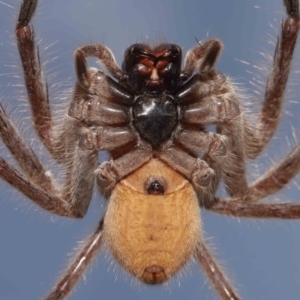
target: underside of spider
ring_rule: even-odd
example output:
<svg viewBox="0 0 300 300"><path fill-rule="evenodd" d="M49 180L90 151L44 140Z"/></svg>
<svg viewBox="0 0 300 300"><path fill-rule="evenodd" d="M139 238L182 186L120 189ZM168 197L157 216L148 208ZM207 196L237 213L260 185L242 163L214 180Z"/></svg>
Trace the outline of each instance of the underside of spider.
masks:
<svg viewBox="0 0 300 300"><path fill-rule="evenodd" d="M273 135L279 123L283 99L299 28L299 5L297 0L284 0L287 16L283 22L275 53L273 66L269 76L261 111L254 126L249 123L241 105L237 94L229 79L214 68L223 47L222 43L216 39L200 43L187 52L182 68L182 48L173 44L161 44L154 46L146 44L134 44L126 50L122 67L118 66L110 49L100 44L80 47L75 52L75 68L77 79L67 113L59 131L53 124L46 83L43 77L31 22L38 0L23 0L16 28L16 34L33 121L34 127L41 141L54 159L65 167L65 182L62 188L52 177L20 135L1 106L0 113L0 134L22 171L22 174L0 158L0 177L40 206L51 213L67 217L82 218L86 214L92 195L94 181L103 195L108 199L108 209L96 230L86 241L51 292L45 299L64 299L72 290L103 244L107 243L114 257L126 270L145 283L156 284L164 282L169 279L185 265L191 256L195 256L222 299L241 299L204 243L199 207L226 215L243 217L300 219L300 204L276 203L263 203L261 199L280 190L300 171L300 146L295 147L286 158L252 184L248 183L246 177L246 159L254 159L261 153ZM98 57L108 73L87 66L87 57ZM216 198L215 194L221 180L225 183L230 199ZM98 165L98 151L107 151L110 155L110 160ZM207 132L207 126L216 125L216 132Z"/></svg>

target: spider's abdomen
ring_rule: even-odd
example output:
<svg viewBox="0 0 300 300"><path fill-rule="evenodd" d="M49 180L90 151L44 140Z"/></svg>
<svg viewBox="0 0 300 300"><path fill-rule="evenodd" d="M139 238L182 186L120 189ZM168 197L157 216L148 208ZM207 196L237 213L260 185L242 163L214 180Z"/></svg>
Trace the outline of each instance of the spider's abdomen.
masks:
<svg viewBox="0 0 300 300"><path fill-rule="evenodd" d="M185 178L157 159L153 159L142 167L128 176L117 184L111 195L104 221L104 238L116 260L129 272L142 281L148 284L160 284L168 280L185 265L196 249L202 234L200 215L197 196L192 186ZM162 182L165 188L162 194L149 194L148 183L154 178Z"/></svg>
<svg viewBox="0 0 300 300"><path fill-rule="evenodd" d="M133 107L133 123L142 138L151 144L155 149L165 140L170 137L177 124L177 111L176 106L173 100L170 96L165 95L158 97L154 97L143 95L137 98Z"/></svg>

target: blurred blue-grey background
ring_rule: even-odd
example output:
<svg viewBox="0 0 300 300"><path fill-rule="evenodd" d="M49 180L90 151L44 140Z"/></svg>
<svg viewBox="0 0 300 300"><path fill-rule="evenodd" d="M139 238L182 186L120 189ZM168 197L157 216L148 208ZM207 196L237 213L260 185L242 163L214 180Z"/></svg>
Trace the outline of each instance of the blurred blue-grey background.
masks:
<svg viewBox="0 0 300 300"><path fill-rule="evenodd" d="M163 37L166 41L182 45L184 52L196 44L195 39L220 38L225 46L217 68L231 77L249 96L250 103L260 103L263 93L264 70L268 65L268 57L273 55L274 41L284 12L281 0L226 0L175 0L154 1L138 0L57 0L47 1L40 1L34 23L41 50L41 61L46 62L45 73L49 79L51 97L58 103L67 101L61 94L64 89L70 89L74 76L72 54L79 45L98 42L104 43L113 50L120 64L124 50L132 43L149 39L155 40ZM93 231L104 210L104 200L94 197L86 218L82 220L70 220L53 216L41 210L5 184L1 184L0 199L0 300L24 300L39 299L46 294L67 264L70 253L81 239ZM243 299L267 300L300 299L300 221L260 220L235 219L203 212L203 220L206 239L234 282ZM183 274L167 286L149 287L136 283L101 253L69 299L73 300L118 299L173 299L218 299L206 278L196 264L191 264ZM0 5L0 90L1 102L28 138L29 142L39 154L43 150L32 134L30 128L31 123L25 102L19 63L13 33L20 2L16 0L1 0ZM283 118L276 136L260 160L249 164L249 178L253 180L286 154L297 142L299 135L300 90L299 85L299 54L295 62L284 108ZM272 197L270 201L288 200L300 203L298 177L288 188ZM4 146L1 146L2 156L12 162ZM250 62L245 64L240 61Z"/></svg>

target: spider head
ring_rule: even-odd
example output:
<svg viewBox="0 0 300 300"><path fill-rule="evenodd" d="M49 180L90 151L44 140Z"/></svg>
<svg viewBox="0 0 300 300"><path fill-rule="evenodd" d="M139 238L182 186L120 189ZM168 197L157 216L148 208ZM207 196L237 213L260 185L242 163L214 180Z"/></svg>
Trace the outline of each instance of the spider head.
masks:
<svg viewBox="0 0 300 300"><path fill-rule="evenodd" d="M139 93L156 95L164 92L165 91L172 92L177 88L180 81L180 77L182 56L182 52L179 46L172 44L162 44L154 48L152 48L144 44L134 44L126 50L122 68L128 75L127 83L135 92Z"/></svg>

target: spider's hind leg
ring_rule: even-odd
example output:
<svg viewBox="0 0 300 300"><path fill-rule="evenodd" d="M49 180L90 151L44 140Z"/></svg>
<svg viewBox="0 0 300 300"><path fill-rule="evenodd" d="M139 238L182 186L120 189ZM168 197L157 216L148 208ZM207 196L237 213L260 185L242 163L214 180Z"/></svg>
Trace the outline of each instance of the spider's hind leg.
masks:
<svg viewBox="0 0 300 300"><path fill-rule="evenodd" d="M196 250L195 256L201 266L219 295L220 299L227 300L237 300L241 299L231 283L229 281L224 272L221 268L217 261L216 261L208 247L205 244L203 240L201 240Z"/></svg>
<svg viewBox="0 0 300 300"><path fill-rule="evenodd" d="M102 246L103 242L103 220L101 220L98 226L92 235L91 235L85 240L77 254L72 259L68 267L64 272L57 283L50 292L51 293L42 299L46 300L62 300L69 295L74 288L76 284L81 277L84 273L87 268L92 262L95 257Z"/></svg>

